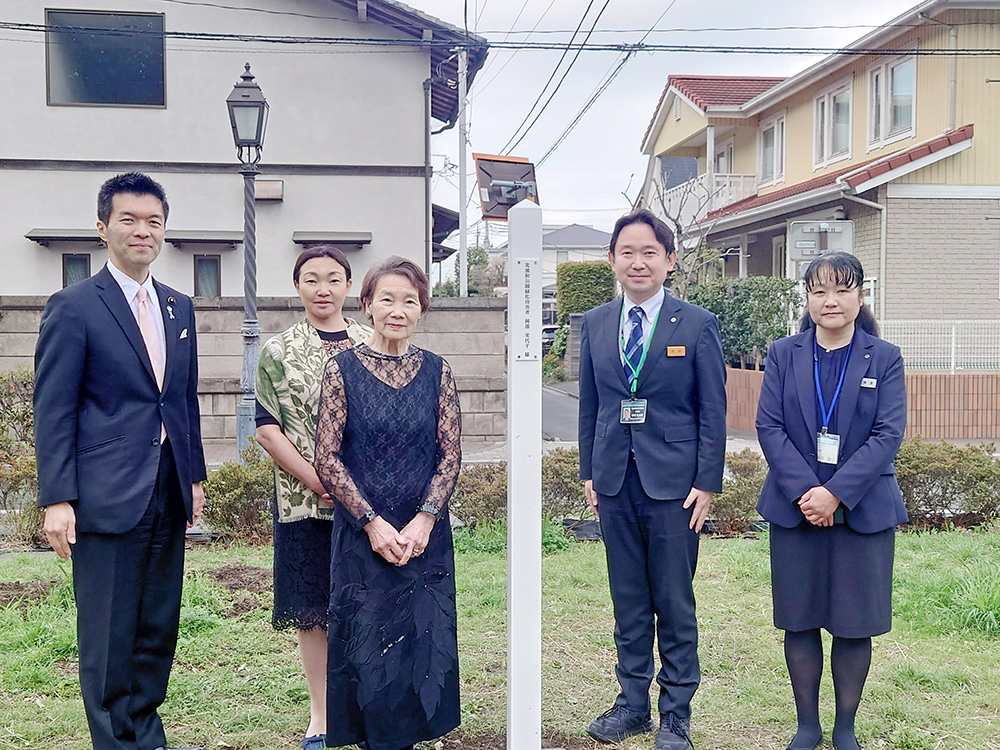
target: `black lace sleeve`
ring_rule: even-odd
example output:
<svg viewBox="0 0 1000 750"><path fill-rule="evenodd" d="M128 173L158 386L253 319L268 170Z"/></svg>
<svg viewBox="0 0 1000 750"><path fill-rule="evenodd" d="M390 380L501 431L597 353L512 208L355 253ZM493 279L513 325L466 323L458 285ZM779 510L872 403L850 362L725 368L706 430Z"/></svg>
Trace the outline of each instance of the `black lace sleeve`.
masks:
<svg viewBox="0 0 1000 750"><path fill-rule="evenodd" d="M442 360L442 365L437 433L438 445L438 459L434 474L431 479L419 510L437 516L443 508L453 492L458 476L461 464L461 415L458 394L451 368L446 361Z"/></svg>
<svg viewBox="0 0 1000 750"><path fill-rule="evenodd" d="M347 402L342 373L335 359L331 358L325 367L318 413L314 466L320 481L333 500L344 508L359 527L366 524L376 516L372 507L362 496L342 461L340 454L347 417Z"/></svg>

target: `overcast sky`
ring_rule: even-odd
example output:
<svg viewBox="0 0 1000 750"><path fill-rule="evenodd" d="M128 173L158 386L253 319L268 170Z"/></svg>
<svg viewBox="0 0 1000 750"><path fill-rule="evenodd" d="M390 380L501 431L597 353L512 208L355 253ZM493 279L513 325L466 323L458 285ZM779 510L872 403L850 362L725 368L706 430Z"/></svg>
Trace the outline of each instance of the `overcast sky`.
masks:
<svg viewBox="0 0 1000 750"><path fill-rule="evenodd" d="M545 224L582 223L609 231L616 218L627 210L644 178L647 160L639 147L669 74L790 76L818 60L822 56L659 52L634 56L561 145L536 172ZM787 0L663 0L610 0L590 41L637 42L669 6L646 43L842 47L915 6L918 0L833 0L819 3ZM469 152L499 153L523 120L554 68L560 52L491 50L471 90ZM493 41L503 39L508 30L527 31L539 25L531 40L568 41L590 0L468 0L469 28ZM513 153L537 163L567 127L620 56L617 52L583 52L549 106ZM458 208L458 168L445 169L445 163L458 164L458 128L434 137L435 203ZM408 0L409 5L459 27L463 26L463 0ZM815 26L863 26L867 28L831 28L810 30L681 32L672 29ZM606 0L595 0L582 29L588 30ZM470 227L480 211L477 199L469 207ZM470 155L468 190L476 187ZM525 34L510 34L510 40L525 40ZM538 33L544 30L564 30L566 34ZM477 241L474 227L469 245ZM458 246L457 234L449 244Z"/></svg>

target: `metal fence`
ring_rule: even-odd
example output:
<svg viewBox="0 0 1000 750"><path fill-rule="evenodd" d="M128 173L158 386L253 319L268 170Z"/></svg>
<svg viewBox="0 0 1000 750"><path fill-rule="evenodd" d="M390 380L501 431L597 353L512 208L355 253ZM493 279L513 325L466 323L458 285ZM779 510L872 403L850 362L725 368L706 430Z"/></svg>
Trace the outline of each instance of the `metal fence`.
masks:
<svg viewBox="0 0 1000 750"><path fill-rule="evenodd" d="M1000 320L890 320L879 322L881 337L900 347L907 370L962 371L975 370L995 371L1000 370Z"/></svg>

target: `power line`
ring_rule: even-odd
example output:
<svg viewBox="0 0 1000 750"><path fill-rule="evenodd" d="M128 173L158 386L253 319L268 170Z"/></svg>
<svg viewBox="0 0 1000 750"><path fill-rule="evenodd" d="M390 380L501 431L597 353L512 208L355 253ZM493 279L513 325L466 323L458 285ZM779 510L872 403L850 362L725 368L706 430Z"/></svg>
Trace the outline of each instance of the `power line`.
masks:
<svg viewBox="0 0 1000 750"><path fill-rule="evenodd" d="M562 133L543 155L535 166L540 167L568 136L597 100L610 85L632 57L634 53L628 52L623 55L614 70L610 72L594 91L589 99L571 121ZM640 39L639 43L644 42L649 36L671 8L676 4L677 0L672 0Z"/></svg>
<svg viewBox="0 0 1000 750"><path fill-rule="evenodd" d="M476 96L480 95L492 82L496 80L503 71L516 56L519 50L514 50L495 74L487 81L477 87ZM537 27L545 17L553 6L556 0L550 0L549 4L535 23L533 29ZM525 0L517 16L514 21L515 24L531 0ZM493 60L488 60L484 68L479 74L481 78L489 69ZM506 42L509 37L505 36L503 41ZM530 31L526 33L530 36Z"/></svg>
<svg viewBox="0 0 1000 750"><path fill-rule="evenodd" d="M927 57L957 55L963 57L997 56L998 52L995 48L961 48L953 50L948 48L842 48L811 46L757 46L743 45L573 42L566 43L546 42L493 42L486 45L472 41L464 42L439 39L425 40L408 40L373 38L312 36L308 37L206 32L127 30L0 21L0 29L41 33L88 33L93 35L150 37L160 39L181 39L209 41L273 44L286 46L315 45L325 46L414 48L443 47L457 49L462 47L546 51L631 52L655 53L660 52L687 53L790 55L892 56L902 54Z"/></svg>
<svg viewBox="0 0 1000 750"><path fill-rule="evenodd" d="M517 140L504 153L509 154L528 134L552 101L554 97L558 92L581 53L582 49L578 51L564 71L560 79L546 101L539 110L532 121ZM583 43L586 44L605 9L609 6L610 0L606 0L594 21Z"/></svg>
<svg viewBox="0 0 1000 750"><path fill-rule="evenodd" d="M522 121L517 127L505 146L501 149L501 153L508 147L529 118L557 73L562 63L569 51L568 44L563 51L552 72ZM583 24L589 11L593 4L594 0L590 0L579 22L576 30L571 38L571 42Z"/></svg>

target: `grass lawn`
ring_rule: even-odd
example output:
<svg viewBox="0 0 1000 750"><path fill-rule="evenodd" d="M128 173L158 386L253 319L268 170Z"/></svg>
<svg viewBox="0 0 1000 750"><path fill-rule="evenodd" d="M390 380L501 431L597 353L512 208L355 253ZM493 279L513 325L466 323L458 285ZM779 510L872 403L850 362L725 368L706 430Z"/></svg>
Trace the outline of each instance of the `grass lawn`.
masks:
<svg viewBox="0 0 1000 750"><path fill-rule="evenodd" d="M1000 750L1000 534L955 532L898 536L893 632L875 639L873 664L857 724L865 750L888 748L903 750ZM213 545L189 551L180 639L168 699L162 711L171 743L246 750L297 747L307 720L307 694L292 635L270 629L270 548ZM703 679L693 707L693 738L697 749L784 748L794 729L794 709L783 661L780 633L771 624L767 540L705 538L696 583ZM84 750L89 744L76 674L75 622L68 566L49 553L0 554L0 646L0 748L50 748ZM608 708L615 697L613 626L602 545L584 542L544 558L543 723L546 747L591 748L584 729L592 717ZM457 556L458 603L464 725L444 742L445 747L503 748L506 715L505 672L506 560L500 553L464 552ZM827 668L821 696L824 725L832 728L833 696ZM623 742L625 749L652 747L652 735Z"/></svg>

